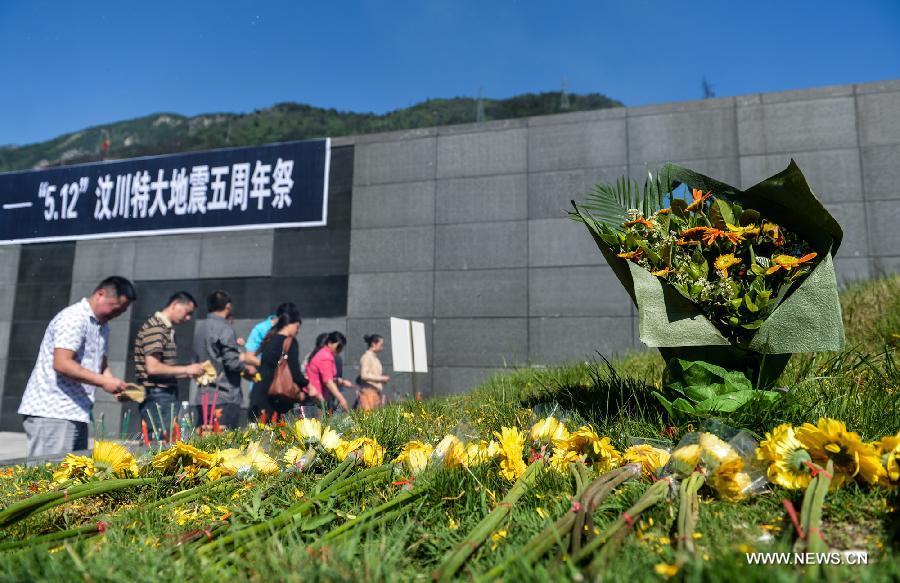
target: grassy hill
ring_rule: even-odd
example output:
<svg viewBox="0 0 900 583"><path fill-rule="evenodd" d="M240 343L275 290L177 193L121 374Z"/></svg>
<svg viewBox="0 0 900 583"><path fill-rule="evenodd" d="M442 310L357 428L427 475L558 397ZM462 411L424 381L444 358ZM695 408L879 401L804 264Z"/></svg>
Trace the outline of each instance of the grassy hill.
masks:
<svg viewBox="0 0 900 583"><path fill-rule="evenodd" d="M475 122L478 101L472 98L458 97L450 99L432 99L384 114L347 112L296 103L282 103L246 114L216 113L187 117L172 113L158 113L135 119L92 127L36 144L0 147L0 172L100 161L103 141L109 138L110 146L105 158L124 158L227 147L243 146L320 137L331 137ZM560 113L560 92L526 93L506 99L483 99L484 120L496 120ZM569 95L569 107L564 111L581 111L623 106L620 102L599 94Z"/></svg>

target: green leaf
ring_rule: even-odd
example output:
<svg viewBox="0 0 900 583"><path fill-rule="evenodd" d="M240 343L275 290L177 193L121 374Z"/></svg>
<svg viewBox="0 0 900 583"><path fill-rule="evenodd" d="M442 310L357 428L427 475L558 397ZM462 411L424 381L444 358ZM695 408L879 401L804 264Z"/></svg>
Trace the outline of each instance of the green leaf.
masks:
<svg viewBox="0 0 900 583"><path fill-rule="evenodd" d="M673 408L684 413L692 414L696 414L695 408L689 402L682 398L677 398L672 404Z"/></svg>
<svg viewBox="0 0 900 583"><path fill-rule="evenodd" d="M735 219L731 207L728 202L720 198L715 198L710 208L709 218L714 227L723 230L727 228L726 223L735 224Z"/></svg>
<svg viewBox="0 0 900 583"><path fill-rule="evenodd" d="M759 225L760 215L758 211L751 209L745 209L740 215L740 226L746 226L752 224Z"/></svg>
<svg viewBox="0 0 900 583"><path fill-rule="evenodd" d="M681 218L685 218L689 215L687 211L688 203L681 199L673 199L671 205L672 213Z"/></svg>
<svg viewBox="0 0 900 583"><path fill-rule="evenodd" d="M684 394L693 402L700 402L719 395L720 393L716 385L703 385L699 386L692 386L688 387L684 390Z"/></svg>
<svg viewBox="0 0 900 583"><path fill-rule="evenodd" d="M759 311L759 307L752 301L749 294L744 296L744 303L746 307L750 312L755 313Z"/></svg>
<svg viewBox="0 0 900 583"><path fill-rule="evenodd" d="M697 403L695 407L697 411L704 412L723 412L728 413L736 411L752 400L757 392L751 389L747 389L713 397Z"/></svg>

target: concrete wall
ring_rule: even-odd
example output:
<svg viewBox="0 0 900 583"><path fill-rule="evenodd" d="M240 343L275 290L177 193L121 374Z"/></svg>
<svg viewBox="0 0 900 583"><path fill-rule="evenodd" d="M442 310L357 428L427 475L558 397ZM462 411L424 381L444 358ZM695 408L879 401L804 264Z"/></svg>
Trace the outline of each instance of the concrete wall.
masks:
<svg viewBox="0 0 900 583"><path fill-rule="evenodd" d="M640 349L634 309L584 228L565 217L571 199L582 200L594 183L626 175L639 179L669 160L745 188L783 169L793 156L816 192L843 227L846 235L835 265L842 283L900 270L900 104L900 81L876 83L549 116L335 139L328 228L200 236L196 235L0 248L0 378L7 381L1 389L0 429L19 425L14 413L47 320L70 300L81 296L99 277L115 271L135 278L142 298L127 320L113 324L113 363L128 371L129 342L138 325L172 290L186 288L200 296L219 286L236 295L239 334L285 298L300 303L304 311L303 343L309 343L319 330L344 329L350 341L345 358L350 378L363 348L363 333L387 333L389 315L420 319L426 324L431 372L418 384L423 393L438 395L466 390L498 369L531 364L553 364ZM393 381L394 392L409 393L409 374ZM182 348L190 344L190 329L178 334ZM390 348L382 355L390 374Z"/></svg>

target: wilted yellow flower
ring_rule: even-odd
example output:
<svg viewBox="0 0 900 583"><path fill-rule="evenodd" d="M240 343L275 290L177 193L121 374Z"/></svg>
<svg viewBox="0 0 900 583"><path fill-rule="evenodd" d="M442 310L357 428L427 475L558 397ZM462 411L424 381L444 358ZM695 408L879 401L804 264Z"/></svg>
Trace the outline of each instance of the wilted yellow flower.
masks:
<svg viewBox="0 0 900 583"><path fill-rule="evenodd" d="M900 486L900 433L894 436L886 436L876 443L880 454L883 467L883 472L880 482L883 487L896 487Z"/></svg>
<svg viewBox="0 0 900 583"><path fill-rule="evenodd" d="M830 458L834 464L834 474L832 483L835 488L839 487L848 480L858 477L865 482L872 484L876 483L884 473L878 452L873 445L862 442L858 434L847 430L844 422L822 417L815 426L807 422L796 430L797 439L805 446L814 462L824 468Z"/></svg>
<svg viewBox="0 0 900 583"><path fill-rule="evenodd" d="M429 444L419 441L411 441L406 443L398 456L393 463L403 463L412 474L417 474L426 468L434 448Z"/></svg>
<svg viewBox="0 0 900 583"><path fill-rule="evenodd" d="M773 483L789 489L802 489L807 487L812 478L811 469L808 464L811 460L810 455L796 436L793 428L788 422L774 428L771 432L767 432L764 439L760 444L756 452L757 459L767 464L767 477Z"/></svg>
<svg viewBox="0 0 900 583"><path fill-rule="evenodd" d="M549 460L549 467L561 473L567 473L571 463L583 463L584 456L576 451L555 448Z"/></svg>
<svg viewBox="0 0 900 583"><path fill-rule="evenodd" d="M564 424L551 415L533 424L530 433L531 441L535 443L549 443L556 440L564 440L568 438L569 433Z"/></svg>
<svg viewBox="0 0 900 583"><path fill-rule="evenodd" d="M516 428L502 427L500 432L493 432L498 441L500 449L501 466L500 473L501 477L511 481L517 479L524 474L527 467L523 459L523 454L525 442L525 437L523 433Z"/></svg>
<svg viewBox="0 0 900 583"><path fill-rule="evenodd" d="M293 426L294 433L298 440L304 443L316 443L320 441L322 437L322 428L318 419L314 418L303 418L296 421Z"/></svg>
<svg viewBox="0 0 900 583"><path fill-rule="evenodd" d="M116 443L105 441L95 441L92 456L95 466L99 469L107 469L111 471L119 477L136 476L138 472L138 467L134 457L124 446Z"/></svg>
<svg viewBox="0 0 900 583"><path fill-rule="evenodd" d="M642 474L646 477L650 477L655 476L658 471L668 463L670 456L669 452L663 449L656 448L648 444L637 444L626 449L623 454L624 462L640 464L642 469Z"/></svg>
<svg viewBox="0 0 900 583"><path fill-rule="evenodd" d="M446 435L435 447L432 455L436 460L441 461L445 468L465 467L467 465L466 448L464 444L456 437L452 435Z"/></svg>
<svg viewBox="0 0 900 583"><path fill-rule="evenodd" d="M92 458L71 454L67 454L61 463L58 470L52 474L55 482L64 482L68 480L79 480L91 477L97 472Z"/></svg>
<svg viewBox="0 0 900 583"><path fill-rule="evenodd" d="M209 454L182 442L176 442L174 445L156 455L152 460L151 464L154 469L165 472L183 468L189 476L193 476L200 468L210 468L217 464L218 458L215 454Z"/></svg>

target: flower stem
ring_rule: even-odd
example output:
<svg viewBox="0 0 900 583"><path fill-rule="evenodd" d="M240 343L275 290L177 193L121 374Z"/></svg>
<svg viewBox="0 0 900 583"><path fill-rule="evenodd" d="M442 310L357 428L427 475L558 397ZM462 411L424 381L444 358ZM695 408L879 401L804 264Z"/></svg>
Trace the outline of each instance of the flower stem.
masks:
<svg viewBox="0 0 900 583"><path fill-rule="evenodd" d="M513 504L517 502L534 483L545 462L541 458L530 465L509 491L506 496L469 534L466 539L453 550L446 554L440 565L432 577L441 582L450 581L462 565L490 535L510 512Z"/></svg>

